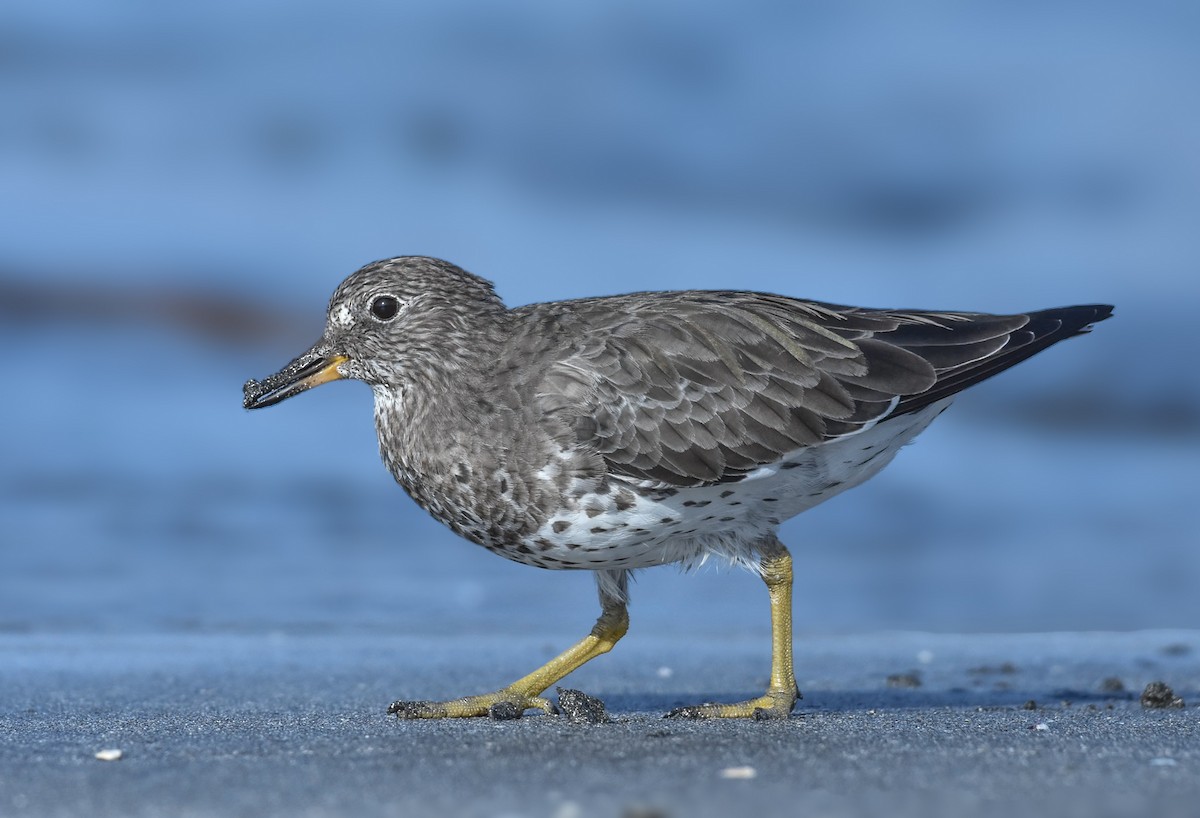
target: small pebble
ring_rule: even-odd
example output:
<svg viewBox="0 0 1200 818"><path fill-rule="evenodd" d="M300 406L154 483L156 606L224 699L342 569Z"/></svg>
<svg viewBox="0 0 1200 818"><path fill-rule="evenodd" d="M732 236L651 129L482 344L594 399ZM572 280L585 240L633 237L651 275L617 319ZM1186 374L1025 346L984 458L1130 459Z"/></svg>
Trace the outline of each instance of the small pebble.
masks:
<svg viewBox="0 0 1200 818"><path fill-rule="evenodd" d="M1050 729L1049 725L1043 722L1035 724L1032 729L1039 732L1044 731L1049 731Z"/></svg>
<svg viewBox="0 0 1200 818"><path fill-rule="evenodd" d="M1107 693L1120 693L1125 692L1126 688L1122 680L1118 677L1106 677L1100 684L1101 691Z"/></svg>
<svg viewBox="0 0 1200 818"><path fill-rule="evenodd" d="M123 756L123 750L112 748L110 749L103 749L95 753L94 756L97 760L104 761L115 761L120 760Z"/></svg>
<svg viewBox="0 0 1200 818"><path fill-rule="evenodd" d="M599 699L577 690L559 687L557 691L558 697L557 707L561 715L573 724L601 724L610 723L611 719L607 715L604 703Z"/></svg>
<svg viewBox="0 0 1200 818"><path fill-rule="evenodd" d="M744 766L730 767L722 769L719 774L721 778L728 779L741 780L754 779L757 775L756 768L746 765Z"/></svg>
<svg viewBox="0 0 1200 818"><path fill-rule="evenodd" d="M921 686L922 682L919 674L915 672L892 674L888 676L886 681L888 687L897 688L917 688Z"/></svg>
<svg viewBox="0 0 1200 818"><path fill-rule="evenodd" d="M1161 681L1155 681L1147 684L1139 699L1143 707L1155 709L1168 708L1183 708L1185 704L1182 698L1176 695L1168 685Z"/></svg>

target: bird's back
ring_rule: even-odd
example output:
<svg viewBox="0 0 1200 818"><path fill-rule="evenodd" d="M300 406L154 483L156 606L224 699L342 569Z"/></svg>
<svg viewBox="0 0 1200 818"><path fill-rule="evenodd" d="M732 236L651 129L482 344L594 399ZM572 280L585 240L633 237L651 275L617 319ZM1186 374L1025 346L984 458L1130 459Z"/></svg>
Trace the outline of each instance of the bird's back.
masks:
<svg viewBox="0 0 1200 818"><path fill-rule="evenodd" d="M568 428L579 445L601 456L612 475L666 486L693 487L734 481L799 449L843 439L938 403L1111 315L1107 305L1074 306L1013 315L854 308L752 292L688 291L635 294L532 305L514 310L514 344L527 347L543 363L532 369L538 413Z"/></svg>

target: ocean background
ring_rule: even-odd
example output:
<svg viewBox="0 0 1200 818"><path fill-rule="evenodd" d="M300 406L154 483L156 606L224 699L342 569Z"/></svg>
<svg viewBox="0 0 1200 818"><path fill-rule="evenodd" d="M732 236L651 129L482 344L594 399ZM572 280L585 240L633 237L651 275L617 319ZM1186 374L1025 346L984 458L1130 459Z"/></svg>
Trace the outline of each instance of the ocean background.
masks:
<svg viewBox="0 0 1200 818"><path fill-rule="evenodd" d="M493 280L509 304L645 289L745 287L850 304L1005 312L1086 302L1115 303L1116 318L972 390L875 480L783 526L797 561L797 636L892 630L955 632L1200 628L1200 150L1200 6L1192 2L530 2L207 2L13 0L0 6L0 345L5 357L0 443L0 633L517 635L584 633L597 613L591 577L512 564L454 537L405 497L378 462L368 388L339 382L263 413L241 410L241 382L271 373L319 335L327 296L345 275L372 259L404 254L440 255ZM638 575L629 638L760 638L766 655L767 601L757 578L709 565L687 577L668 567Z"/></svg>

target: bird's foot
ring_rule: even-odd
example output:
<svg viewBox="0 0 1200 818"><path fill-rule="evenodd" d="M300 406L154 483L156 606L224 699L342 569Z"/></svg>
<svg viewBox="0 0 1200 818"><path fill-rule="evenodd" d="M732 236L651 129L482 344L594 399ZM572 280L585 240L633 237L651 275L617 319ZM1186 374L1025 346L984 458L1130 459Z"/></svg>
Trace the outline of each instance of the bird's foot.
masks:
<svg viewBox="0 0 1200 818"><path fill-rule="evenodd" d="M442 702L426 701L396 701L389 706L387 713L402 719L421 719L489 717L495 720L510 720L520 718L526 710L537 709L551 715L559 713L556 706L546 698L505 688L494 693L472 696Z"/></svg>
<svg viewBox="0 0 1200 818"><path fill-rule="evenodd" d="M756 720L787 719L800 695L798 690L793 690L769 691L762 696L742 702L725 704L709 703L693 706L676 708L665 714L664 718L706 719L711 718L750 718Z"/></svg>

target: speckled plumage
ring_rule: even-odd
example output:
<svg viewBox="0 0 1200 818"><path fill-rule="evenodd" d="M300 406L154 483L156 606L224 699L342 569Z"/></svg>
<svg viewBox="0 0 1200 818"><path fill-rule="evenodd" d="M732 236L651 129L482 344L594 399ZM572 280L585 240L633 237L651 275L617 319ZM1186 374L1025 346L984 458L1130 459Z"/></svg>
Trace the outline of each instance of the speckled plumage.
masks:
<svg viewBox="0 0 1200 818"><path fill-rule="evenodd" d="M343 281L330 300L327 330L319 343L277 375L246 386L246 406L266 406L322 381L345 376L372 385L381 453L386 466L416 502L460 535L510 559L541 567L595 570L604 597L623 601L626 570L664 563L693 562L714 554L754 566L764 550L776 549L779 523L872 476L949 404L956 393L1109 316L1110 306L1077 306L1016 315L851 308L762 293L731 291L652 292L505 308L489 283L437 258L402 257L369 264ZM373 314L381 297L394 300L395 313L383 319Z"/></svg>

